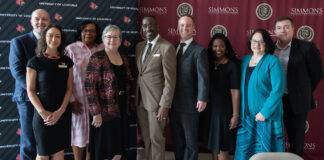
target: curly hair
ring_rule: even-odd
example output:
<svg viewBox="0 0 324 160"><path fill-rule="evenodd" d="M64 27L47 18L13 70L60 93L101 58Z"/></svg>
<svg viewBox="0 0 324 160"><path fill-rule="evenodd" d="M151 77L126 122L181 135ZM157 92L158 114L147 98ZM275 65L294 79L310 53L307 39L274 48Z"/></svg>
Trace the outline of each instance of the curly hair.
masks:
<svg viewBox="0 0 324 160"><path fill-rule="evenodd" d="M215 56L212 49L214 41L218 39L222 40L225 44L226 48L225 55L228 59L233 60L237 60L236 54L229 40L224 34L220 33L216 33L209 42L208 48L207 52L208 50L208 56L209 64L212 65L214 64Z"/></svg>
<svg viewBox="0 0 324 160"><path fill-rule="evenodd" d="M79 27L78 26L77 31L75 35L75 41L82 41L81 38L81 34L82 32L88 24L93 24L95 26L96 30L96 37L94 43L99 44L101 43L101 32L99 27L94 21L86 20L87 21L83 21Z"/></svg>
<svg viewBox="0 0 324 160"><path fill-rule="evenodd" d="M251 35L249 38L249 39L247 43L249 51L253 52L252 51L251 47L251 43L252 37L255 35L253 34L260 33L262 35L263 41L264 41L266 46L265 51L265 53L268 53L273 54L273 53L275 49L275 45L268 31L264 29L256 29Z"/></svg>
<svg viewBox="0 0 324 160"><path fill-rule="evenodd" d="M60 26L56 24L50 24L44 28L40 36L40 39L38 41L37 47L35 51L36 52L36 56L41 57L46 50L47 49L46 36L48 30L52 28L55 28L59 30L61 34L61 43L57 50L58 50L60 56L62 57L64 55L64 51L66 44L66 38L64 33Z"/></svg>

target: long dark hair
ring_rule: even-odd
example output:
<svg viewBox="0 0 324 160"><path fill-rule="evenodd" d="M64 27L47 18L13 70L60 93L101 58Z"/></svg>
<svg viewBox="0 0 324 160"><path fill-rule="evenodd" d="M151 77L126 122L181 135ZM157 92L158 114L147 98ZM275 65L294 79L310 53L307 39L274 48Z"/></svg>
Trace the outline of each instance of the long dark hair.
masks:
<svg viewBox="0 0 324 160"><path fill-rule="evenodd" d="M216 33L209 42L208 49L208 56L209 64L213 66L214 64L215 56L212 49L214 41L217 39L218 39L222 40L225 44L226 48L225 55L228 59L232 60L237 61L236 53L235 52L229 40L224 34L220 33Z"/></svg>
<svg viewBox="0 0 324 160"><path fill-rule="evenodd" d="M75 41L82 41L81 38L81 33L88 24L93 24L95 26L96 30L96 37L94 43L99 44L101 43L101 32L99 27L94 21L86 20L87 21L83 21L79 27L78 26L77 31L75 35Z"/></svg>
<svg viewBox="0 0 324 160"><path fill-rule="evenodd" d="M47 49L46 36L48 30L52 28L55 28L59 30L61 34L61 43L57 50L58 50L60 56L62 57L64 55L64 51L66 44L66 38L64 33L60 26L56 24L50 24L44 28L40 36L40 39L38 41L37 47L35 51L36 51L36 55L39 57L43 56L43 54L46 50Z"/></svg>
<svg viewBox="0 0 324 160"><path fill-rule="evenodd" d="M263 29L256 29L251 35L249 38L248 43L247 43L249 51L253 52L252 51L251 47L251 43L252 37L255 35L253 34L260 33L262 36L263 40L265 43L266 44L265 53L268 53L273 54L274 50L275 50L275 46L273 41L270 35L267 30Z"/></svg>

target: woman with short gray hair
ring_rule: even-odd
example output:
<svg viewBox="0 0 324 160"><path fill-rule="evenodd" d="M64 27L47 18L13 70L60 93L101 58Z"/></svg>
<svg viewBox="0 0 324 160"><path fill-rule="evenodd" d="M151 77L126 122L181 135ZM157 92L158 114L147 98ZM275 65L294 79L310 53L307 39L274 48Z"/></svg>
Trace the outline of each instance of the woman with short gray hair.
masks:
<svg viewBox="0 0 324 160"><path fill-rule="evenodd" d="M130 77L130 70L128 66L128 62L127 55L121 54L118 50L122 42L121 29L117 26L113 25L109 25L105 27L102 35L102 39L105 50L93 54L90 58L87 69L85 83L85 89L86 89L91 117L90 136L90 142L89 147L91 159L95 160L110 159L116 159L125 158L124 154L128 145L127 140L127 134L128 122L126 116L126 111L128 106L130 85L129 81Z"/></svg>

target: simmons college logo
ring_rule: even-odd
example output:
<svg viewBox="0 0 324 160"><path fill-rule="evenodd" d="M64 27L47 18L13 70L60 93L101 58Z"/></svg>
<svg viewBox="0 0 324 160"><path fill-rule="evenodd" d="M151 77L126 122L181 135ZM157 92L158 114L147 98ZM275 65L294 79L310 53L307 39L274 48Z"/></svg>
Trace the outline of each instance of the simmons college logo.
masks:
<svg viewBox="0 0 324 160"><path fill-rule="evenodd" d="M16 0L16 4L20 6L23 6L25 4L24 0Z"/></svg>
<svg viewBox="0 0 324 160"><path fill-rule="evenodd" d="M258 5L256 9L256 16L261 20L265 20L269 19L272 15L273 12L272 8L269 4L265 3L262 3Z"/></svg>
<svg viewBox="0 0 324 160"><path fill-rule="evenodd" d="M91 1L90 8L94 10L98 8L98 5L92 2Z"/></svg>
<svg viewBox="0 0 324 160"><path fill-rule="evenodd" d="M55 19L58 21L62 20L63 18L60 14L56 13L55 15Z"/></svg>
<svg viewBox="0 0 324 160"><path fill-rule="evenodd" d="M188 3L182 3L178 6L177 11L177 15L180 17L186 15L191 15L192 17L193 13L193 7Z"/></svg>
<svg viewBox="0 0 324 160"><path fill-rule="evenodd" d="M215 25L210 31L210 36L212 37L217 33L221 33L225 35L226 37L227 35L227 29L222 25Z"/></svg>
<svg viewBox="0 0 324 160"><path fill-rule="evenodd" d="M322 16L323 14L323 8L291 8L291 15L294 16Z"/></svg>
<svg viewBox="0 0 324 160"><path fill-rule="evenodd" d="M308 41L312 41L312 40L314 37L314 31L310 26L304 25L305 26L301 26L297 31L297 38L300 39Z"/></svg>
<svg viewBox="0 0 324 160"><path fill-rule="evenodd" d="M25 30L26 29L22 26L18 24L16 28L17 31L21 33L23 33Z"/></svg>

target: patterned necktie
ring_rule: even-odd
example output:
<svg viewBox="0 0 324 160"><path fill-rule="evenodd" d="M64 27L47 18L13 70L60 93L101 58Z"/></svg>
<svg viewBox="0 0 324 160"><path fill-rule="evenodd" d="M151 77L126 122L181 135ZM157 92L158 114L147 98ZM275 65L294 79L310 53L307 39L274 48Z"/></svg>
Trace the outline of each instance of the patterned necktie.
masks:
<svg viewBox="0 0 324 160"><path fill-rule="evenodd" d="M177 59L178 61L181 60L182 54L183 56L183 47L187 44L185 43L180 43L180 47L177 53Z"/></svg>
<svg viewBox="0 0 324 160"><path fill-rule="evenodd" d="M147 43L148 47L144 58L142 62L143 64L147 58L150 54L151 53L152 43L148 43L148 45Z"/></svg>

